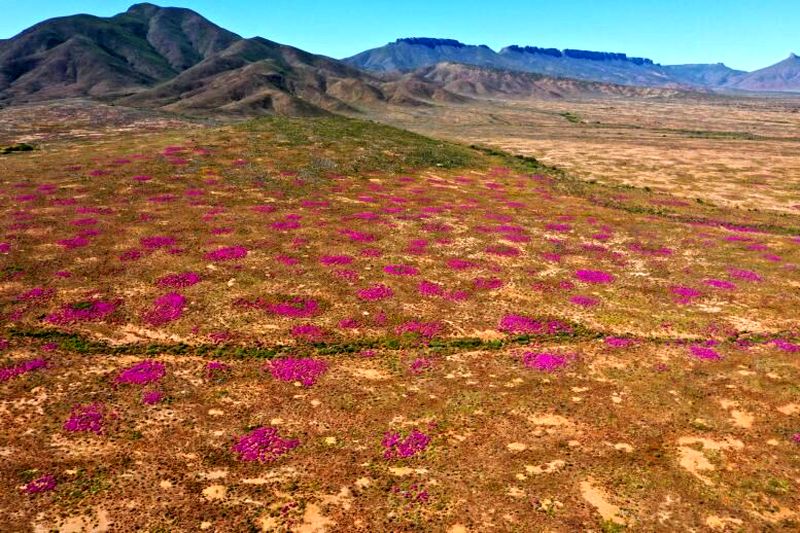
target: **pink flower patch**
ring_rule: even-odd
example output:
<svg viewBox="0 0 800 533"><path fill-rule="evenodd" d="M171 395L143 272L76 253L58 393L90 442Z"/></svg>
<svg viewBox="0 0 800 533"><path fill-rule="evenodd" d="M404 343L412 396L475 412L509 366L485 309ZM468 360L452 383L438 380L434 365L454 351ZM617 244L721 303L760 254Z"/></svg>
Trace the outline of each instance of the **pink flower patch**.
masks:
<svg viewBox="0 0 800 533"><path fill-rule="evenodd" d="M22 293L17 296L16 300L21 302L30 301L38 301L50 299L56 292L52 289L47 289L39 287L36 287Z"/></svg>
<svg viewBox="0 0 800 533"><path fill-rule="evenodd" d="M289 231L299 229L301 225L298 220L291 218L287 217L286 220L273 222L271 225L272 228L281 231Z"/></svg>
<svg viewBox="0 0 800 533"><path fill-rule="evenodd" d="M728 281L716 279L708 279L704 280L704 284L717 289L724 290L731 290L736 289L736 285L733 283Z"/></svg>
<svg viewBox="0 0 800 533"><path fill-rule="evenodd" d="M157 404L163 400L164 396L163 392L156 390L152 390L143 392L142 397L142 403L145 405L153 405Z"/></svg>
<svg viewBox="0 0 800 533"><path fill-rule="evenodd" d="M90 242L86 237L77 236L76 237L65 239L58 241L58 244L67 249L74 249L83 247L87 246Z"/></svg>
<svg viewBox="0 0 800 533"><path fill-rule="evenodd" d="M357 231L353 230L342 230L340 233L348 238L353 241L358 242L371 242L375 241L375 236L371 234Z"/></svg>
<svg viewBox="0 0 800 533"><path fill-rule="evenodd" d="M734 268L730 268L728 271L730 276L743 281L760 282L764 279L757 273L752 271Z"/></svg>
<svg viewBox="0 0 800 533"><path fill-rule="evenodd" d="M586 283L599 284L603 284L612 283L615 278L612 274L603 271L591 270L579 270L575 272L575 276L578 280Z"/></svg>
<svg viewBox="0 0 800 533"><path fill-rule="evenodd" d="M395 333L399 335L406 333L412 333L417 334L424 338L431 338L439 334L443 329L442 323L436 322L431 322L409 321L400 325L395 328Z"/></svg>
<svg viewBox="0 0 800 533"><path fill-rule="evenodd" d="M426 358L417 358L411 363L409 367L409 371L413 374L420 374L424 372L432 367L433 363L430 359Z"/></svg>
<svg viewBox="0 0 800 533"><path fill-rule="evenodd" d="M500 331L512 334L531 334L536 335L566 333L572 331L569 326L559 321L540 321L521 315L506 315L501 319L499 327Z"/></svg>
<svg viewBox="0 0 800 533"><path fill-rule="evenodd" d="M205 259L217 262L241 259L247 256L248 252L247 249L241 246L234 246L230 247L223 247L213 251L209 252L205 255Z"/></svg>
<svg viewBox="0 0 800 533"><path fill-rule="evenodd" d="M119 260L125 262L131 262L138 261L143 255L141 250L135 249L131 249L123 252L119 255Z"/></svg>
<svg viewBox="0 0 800 533"><path fill-rule="evenodd" d="M82 322L99 321L104 319L115 311L117 307L117 303L105 301L96 300L94 301L80 302L62 307L60 310L47 316L45 320L50 323L60 325L66 325L78 322Z"/></svg>
<svg viewBox="0 0 800 533"><path fill-rule="evenodd" d="M566 366L568 362L567 358L564 356L543 352L539 353L527 352L523 355L522 362L526 367L540 371L547 372L553 372Z"/></svg>
<svg viewBox="0 0 800 533"><path fill-rule="evenodd" d="M385 434L381 443L384 448L384 458L391 459L410 458L422 452L427 448L431 441L429 436L415 429L404 438L399 432L389 432Z"/></svg>
<svg viewBox="0 0 800 533"><path fill-rule="evenodd" d="M391 298L394 294L393 290L388 286L381 284L376 284L372 286L358 291L358 296L361 300L368 301L377 301Z"/></svg>
<svg viewBox="0 0 800 533"><path fill-rule="evenodd" d="M300 263L299 259L286 255L282 254L275 257L275 259L277 262L286 266L294 266Z"/></svg>
<svg viewBox="0 0 800 533"><path fill-rule="evenodd" d="M271 204L263 204L261 205L257 205L252 208L253 211L260 213L272 213L276 211L277 211L277 207Z"/></svg>
<svg viewBox="0 0 800 533"><path fill-rule="evenodd" d="M323 341L326 335L323 329L313 324L295 325L291 330L292 337L298 340L308 342L319 342Z"/></svg>
<svg viewBox="0 0 800 533"><path fill-rule="evenodd" d="M428 281L421 281L418 286L418 291L422 296L431 297L443 296L445 293L444 288L440 285L436 283Z"/></svg>
<svg viewBox="0 0 800 533"><path fill-rule="evenodd" d="M504 284L503 280L496 278L483 278L479 277L474 279L473 282L476 289L483 290L495 290L501 288Z"/></svg>
<svg viewBox="0 0 800 533"><path fill-rule="evenodd" d="M343 255L328 255L320 257L320 263L326 266L333 266L337 265L342 266L351 264L354 260L353 256Z"/></svg>
<svg viewBox="0 0 800 533"><path fill-rule="evenodd" d="M692 345L689 349L691 355L696 358L704 360L718 360L723 358L717 351L710 347L699 345Z"/></svg>
<svg viewBox="0 0 800 533"><path fill-rule="evenodd" d="M39 358L5 367L0 367L0 383L4 382L34 371L46 368L48 363L44 359Z"/></svg>
<svg viewBox="0 0 800 533"><path fill-rule="evenodd" d="M447 267L453 270L464 270L474 268L478 265L472 261L455 258L452 259L448 259L446 263Z"/></svg>
<svg viewBox="0 0 800 533"><path fill-rule="evenodd" d="M157 361L149 360L145 360L121 371L115 379L115 383L120 384L146 385L160 381L165 376L166 372L164 363Z"/></svg>
<svg viewBox="0 0 800 533"><path fill-rule="evenodd" d="M632 339L619 337L608 337L603 340L607 346L614 348L626 348L634 345L636 341Z"/></svg>
<svg viewBox="0 0 800 533"><path fill-rule="evenodd" d="M316 300L305 298L296 297L285 301L266 305L266 310L271 313L290 318L307 318L317 315L320 311L320 306Z"/></svg>
<svg viewBox="0 0 800 533"><path fill-rule="evenodd" d="M792 353L800 352L800 345L794 344L782 339L773 339L773 344L780 350Z"/></svg>
<svg viewBox="0 0 800 533"><path fill-rule="evenodd" d="M182 316L183 310L186 304L186 298L182 295L178 293L169 293L158 298L154 301L153 308L145 314L144 318L150 324L154 326L159 326L177 320Z"/></svg>
<svg viewBox="0 0 800 533"><path fill-rule="evenodd" d="M108 415L107 410L103 404L99 403L93 403L86 405L78 405L73 408L70 416L64 424L63 429L69 432L91 432L99 435L103 432L105 423Z"/></svg>
<svg viewBox="0 0 800 533"><path fill-rule="evenodd" d="M46 474L26 484L22 490L27 494L36 494L55 490L57 485L54 475L50 474Z"/></svg>
<svg viewBox="0 0 800 533"><path fill-rule="evenodd" d="M546 225L546 230L550 231L555 232L563 233L572 231L572 227L568 224L551 223Z"/></svg>
<svg viewBox="0 0 800 533"><path fill-rule="evenodd" d="M674 286L670 288L670 292L677 297L678 303L685 304L689 304L694 300L702 296L702 292L693 288L684 286Z"/></svg>
<svg viewBox="0 0 800 533"><path fill-rule="evenodd" d="M599 305L600 301L599 299L594 297L581 295L576 295L570 298L570 302L576 305L583 307L593 307Z"/></svg>
<svg viewBox="0 0 800 533"><path fill-rule="evenodd" d="M266 366L274 378L281 381L290 382L298 381L305 387L313 386L319 378L327 371L328 367L327 363L322 360L310 358L298 358L288 357L273 361Z"/></svg>
<svg viewBox="0 0 800 533"><path fill-rule="evenodd" d="M277 429L273 427L258 427L246 434L238 437L237 442L232 446L232 451L237 454L240 461L267 463L273 462L291 450L299 446L300 441L296 439L286 439L281 437Z"/></svg>
<svg viewBox="0 0 800 533"><path fill-rule="evenodd" d="M204 369L205 375L207 379L216 379L226 374L231 370L230 366L226 364L219 361L211 361L206 364Z"/></svg>

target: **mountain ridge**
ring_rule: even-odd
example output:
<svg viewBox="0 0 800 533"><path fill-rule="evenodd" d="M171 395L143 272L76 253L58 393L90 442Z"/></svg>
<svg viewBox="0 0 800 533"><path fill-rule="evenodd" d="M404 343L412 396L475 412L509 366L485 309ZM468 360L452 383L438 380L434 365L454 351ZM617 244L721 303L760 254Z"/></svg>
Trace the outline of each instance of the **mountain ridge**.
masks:
<svg viewBox="0 0 800 533"><path fill-rule="evenodd" d="M733 69L721 63L678 65L662 65L648 58L628 56L624 53L604 52L570 49L545 48L536 46L509 45L496 52L486 45L469 45L453 39L417 37L399 39L391 43L342 59L347 63L372 72L409 72L443 62L454 62L478 66L544 74L554 76L627 85L639 85L652 87L713 89L718 90L760 90L800 92L800 68L793 65L789 69L775 65L757 71L773 80L758 82L748 79L753 73ZM766 73L760 71L783 68L783 75ZM797 59L793 53L787 61Z"/></svg>
<svg viewBox="0 0 800 533"><path fill-rule="evenodd" d="M322 114L332 111L354 111L352 105L363 102L380 102L424 105L427 100L461 100L459 96L447 93L437 86L425 87L418 81L380 79L343 62L259 37L246 39L211 22L192 10L143 3L133 5L125 12L106 18L83 14L46 20L5 41L0 41L0 105L73 97L89 97L135 106L185 113L217 113L239 115L275 113L297 115Z"/></svg>

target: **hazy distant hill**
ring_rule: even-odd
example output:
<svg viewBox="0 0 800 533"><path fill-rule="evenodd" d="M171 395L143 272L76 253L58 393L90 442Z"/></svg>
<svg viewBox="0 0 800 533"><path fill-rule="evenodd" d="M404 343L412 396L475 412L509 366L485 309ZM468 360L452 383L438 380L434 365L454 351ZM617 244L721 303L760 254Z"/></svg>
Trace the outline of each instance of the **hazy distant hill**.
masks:
<svg viewBox="0 0 800 533"><path fill-rule="evenodd" d="M746 74L730 83L729 87L742 90L755 91L800 92L800 58L796 54L792 53L787 59L769 67Z"/></svg>
<svg viewBox="0 0 800 533"><path fill-rule="evenodd" d="M539 74L452 63L441 63L419 69L408 76L434 83L440 84L447 92L472 97L527 98L532 97L555 98L598 95L613 96L673 96L681 92L676 89L652 87L641 87L547 76Z"/></svg>
<svg viewBox="0 0 800 533"><path fill-rule="evenodd" d="M670 76L680 80L684 83L706 87L722 87L733 82L747 72L743 71L732 69L721 63L715 64L699 64L671 65L663 67Z"/></svg>

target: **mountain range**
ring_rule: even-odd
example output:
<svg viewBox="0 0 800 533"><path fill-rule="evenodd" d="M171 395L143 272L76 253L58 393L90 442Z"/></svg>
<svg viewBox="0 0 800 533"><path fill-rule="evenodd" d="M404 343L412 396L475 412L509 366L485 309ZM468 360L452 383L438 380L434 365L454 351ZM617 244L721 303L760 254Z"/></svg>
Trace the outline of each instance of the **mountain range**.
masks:
<svg viewBox="0 0 800 533"><path fill-rule="evenodd" d="M444 62L452 62L492 68L627 85L658 87L675 87L783 92L800 91L800 60L794 53L783 62L752 73L732 69L723 64L661 65L647 58L630 57L623 53L616 53L510 45L497 52L485 45L468 45L452 39L420 38L402 38L384 46L366 51L343 60L358 68L375 72L407 72Z"/></svg>
<svg viewBox="0 0 800 533"><path fill-rule="evenodd" d="M379 78L340 61L260 38L243 38L212 23L190 9L164 8L145 3L134 5L124 13L108 18L80 15L51 19L38 24L7 40L0 41L0 106L71 97L90 97L127 105L190 113L210 112L237 115L277 113L295 115L314 114L352 109L352 104L376 103L419 104L432 100L459 100L459 96L445 92L435 85L421 85L410 76Z"/></svg>
<svg viewBox="0 0 800 533"><path fill-rule="evenodd" d="M134 5L124 13L107 18L83 14L46 20L0 43L0 106L72 97L90 97L132 106L187 113L218 113L244 115L276 113L297 115L356 110L359 106L389 103L401 105L426 105L438 101L458 102L485 96L512 98L532 96L553 97L581 94L660 95L690 88L760 91L800 91L800 59L794 56L772 67L748 74L720 65L661 66L648 59L612 53L510 46L497 53L486 46L466 45L455 40L420 38L403 39L340 61L261 38L244 38L216 25L191 10L143 3Z"/></svg>

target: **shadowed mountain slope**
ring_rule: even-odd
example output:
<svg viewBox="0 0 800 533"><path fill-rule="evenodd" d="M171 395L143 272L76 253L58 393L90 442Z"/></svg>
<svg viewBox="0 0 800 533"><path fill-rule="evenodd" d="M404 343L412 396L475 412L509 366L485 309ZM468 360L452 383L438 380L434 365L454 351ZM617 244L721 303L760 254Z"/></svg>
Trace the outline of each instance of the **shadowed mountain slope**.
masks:
<svg viewBox="0 0 800 533"><path fill-rule="evenodd" d="M243 115L278 113L304 115L352 109L351 104L383 102L422 105L429 100L455 101L461 98L421 82L379 79L340 61L260 38L245 39L214 24L189 9L159 7L152 4L136 4L124 13L108 18L78 15L45 21L0 44L0 104L9 105L31 101L87 96L138 106L190 113L217 113Z"/></svg>
<svg viewBox="0 0 800 533"><path fill-rule="evenodd" d="M74 96L107 96L134 92L168 79L229 46L241 38L217 26L190 10L175 8L160 8L151 4L137 4L124 13L110 18L80 15L53 19L43 22L0 44L0 102L14 102Z"/></svg>

